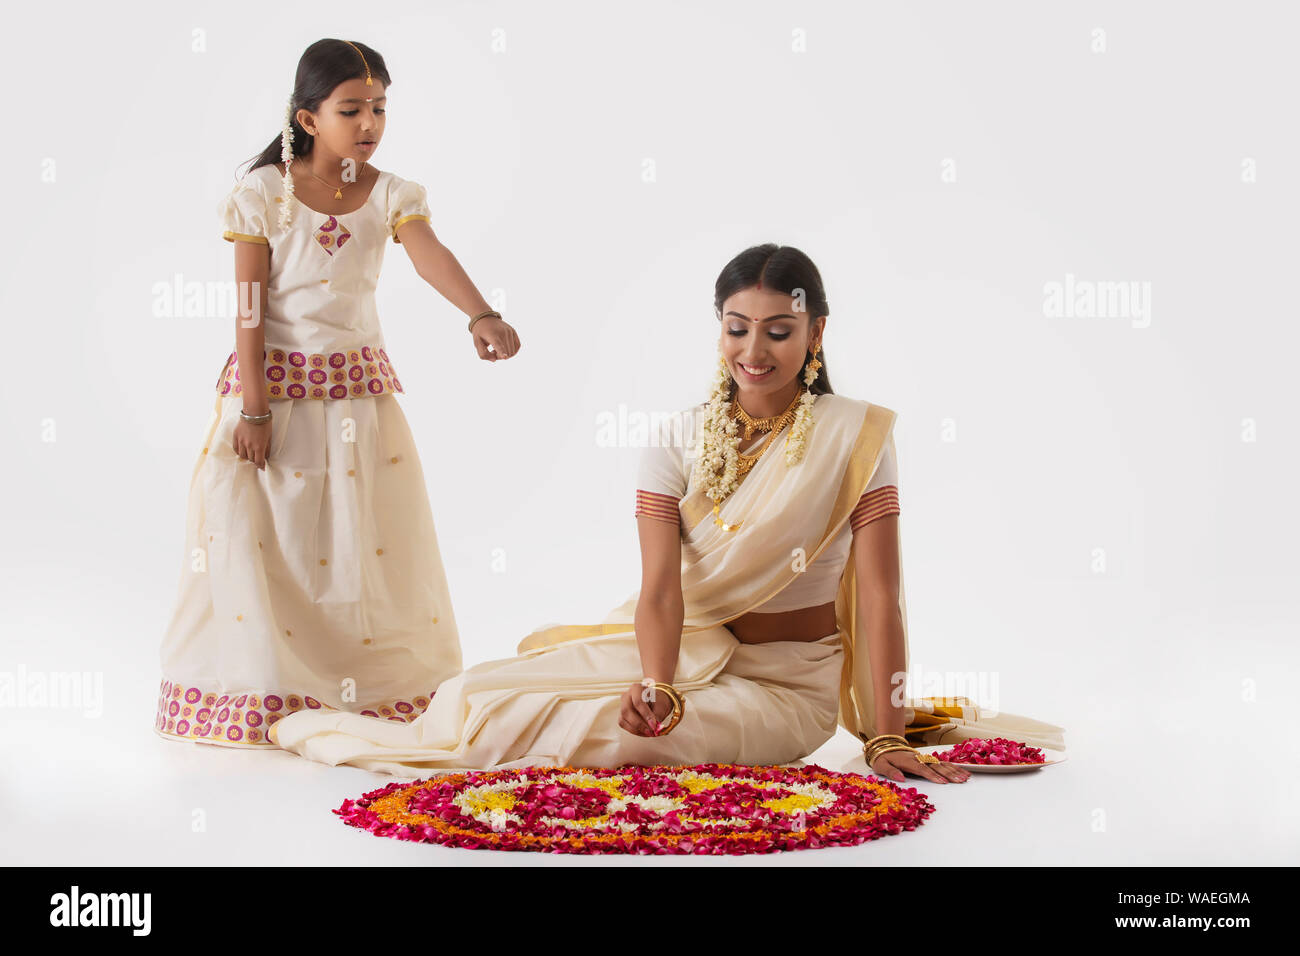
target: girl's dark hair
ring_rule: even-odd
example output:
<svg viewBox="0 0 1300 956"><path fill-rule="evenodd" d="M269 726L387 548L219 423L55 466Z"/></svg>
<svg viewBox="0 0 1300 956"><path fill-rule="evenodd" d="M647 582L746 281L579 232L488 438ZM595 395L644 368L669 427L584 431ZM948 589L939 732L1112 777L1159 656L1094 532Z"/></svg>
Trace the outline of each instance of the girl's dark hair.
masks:
<svg viewBox="0 0 1300 956"><path fill-rule="evenodd" d="M794 296L801 289L810 323L819 317L829 315L829 310L820 273L810 258L796 247L767 243L747 248L724 266L715 283L715 310L720 321L723 304L735 292L758 286ZM819 355L822 364L809 390L813 395L833 393L825 362L825 347ZM800 371L800 382L810 360L811 354L805 359ZM733 396L736 386L733 381Z"/></svg>
<svg viewBox="0 0 1300 956"><path fill-rule="evenodd" d="M376 51L361 42L328 38L316 41L305 50L298 63L292 97L292 112L303 108L315 113L338 85L349 80L365 77L367 64L373 80L382 82L385 88L391 86L391 80L382 56ZM307 134L296 118L290 119L294 138L291 144L292 156L310 156L315 138ZM279 162L282 157L281 134L277 133L271 142L253 162L248 171Z"/></svg>

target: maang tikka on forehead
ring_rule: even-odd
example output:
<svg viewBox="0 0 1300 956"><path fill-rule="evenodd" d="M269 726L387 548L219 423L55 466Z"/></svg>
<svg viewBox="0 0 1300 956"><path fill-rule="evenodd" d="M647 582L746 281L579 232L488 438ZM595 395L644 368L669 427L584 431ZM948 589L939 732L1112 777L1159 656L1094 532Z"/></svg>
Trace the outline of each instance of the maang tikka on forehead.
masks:
<svg viewBox="0 0 1300 956"><path fill-rule="evenodd" d="M360 49L349 41L344 41L354 48L358 53L362 60L363 66L366 71L366 78L365 82L367 86L373 86L370 70L368 64L365 59L364 54L361 53ZM366 102L370 102L370 98L367 98Z"/></svg>

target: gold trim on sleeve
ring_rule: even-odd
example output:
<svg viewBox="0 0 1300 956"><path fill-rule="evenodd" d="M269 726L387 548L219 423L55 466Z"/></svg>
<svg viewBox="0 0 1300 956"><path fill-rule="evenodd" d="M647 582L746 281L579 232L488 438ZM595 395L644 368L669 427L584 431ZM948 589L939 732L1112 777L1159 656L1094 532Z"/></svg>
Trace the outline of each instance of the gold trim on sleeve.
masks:
<svg viewBox="0 0 1300 956"><path fill-rule="evenodd" d="M229 242L240 241L269 245L269 240L265 237L255 235L238 233L226 230L221 237Z"/></svg>

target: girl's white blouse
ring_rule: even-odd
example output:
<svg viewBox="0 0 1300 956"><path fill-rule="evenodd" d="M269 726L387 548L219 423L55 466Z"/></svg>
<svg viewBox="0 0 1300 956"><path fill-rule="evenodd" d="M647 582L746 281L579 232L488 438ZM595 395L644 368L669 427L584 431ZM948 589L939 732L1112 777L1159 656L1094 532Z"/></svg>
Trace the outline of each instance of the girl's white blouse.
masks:
<svg viewBox="0 0 1300 956"><path fill-rule="evenodd" d="M403 391L386 353L374 296L388 238L398 243L396 228L413 219L431 220L425 187L381 170L365 204L354 212L333 215L314 211L294 197L288 227L280 227L280 211L285 199L281 173L270 163L248 172L217 206L225 240L268 244L271 253L264 355L268 398L344 398ZM216 386L222 395L241 393L237 354L232 352Z"/></svg>

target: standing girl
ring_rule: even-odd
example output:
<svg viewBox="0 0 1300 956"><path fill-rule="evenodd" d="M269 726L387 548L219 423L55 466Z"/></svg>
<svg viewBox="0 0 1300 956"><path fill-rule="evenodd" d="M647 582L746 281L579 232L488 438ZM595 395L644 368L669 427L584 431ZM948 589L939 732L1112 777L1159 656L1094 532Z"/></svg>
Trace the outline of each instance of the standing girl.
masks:
<svg viewBox="0 0 1300 956"><path fill-rule="evenodd" d="M369 165L385 130L386 93L391 81L382 56L364 44L327 38L310 45L299 62L284 129L218 207L226 239L234 243L239 305L235 348L216 382L216 403L191 480L188 506L186 556L177 602L161 648L162 679L154 729L165 738L241 747L275 747L267 731L280 717L302 710L335 709L403 722L416 719L430 703L432 689L462 669L460 645L421 466L407 421L394 395L404 391L385 346L373 296L388 239L403 245L420 276L467 316L475 349L487 361L510 358L520 350L519 338L485 300L431 229L425 187Z"/></svg>

